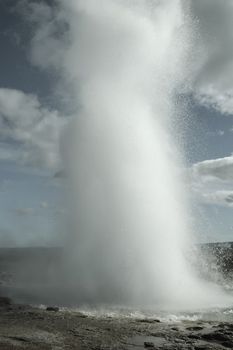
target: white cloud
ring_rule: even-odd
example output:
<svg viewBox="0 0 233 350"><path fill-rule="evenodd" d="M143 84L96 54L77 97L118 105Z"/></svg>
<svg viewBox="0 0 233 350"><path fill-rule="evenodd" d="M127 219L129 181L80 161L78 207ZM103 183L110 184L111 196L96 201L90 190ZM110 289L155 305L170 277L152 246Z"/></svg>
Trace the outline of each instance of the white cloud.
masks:
<svg viewBox="0 0 233 350"><path fill-rule="evenodd" d="M233 207L233 156L222 158L212 160L208 160L197 163L192 166L190 170L190 176L191 186L192 192L199 201L209 204L219 205L224 206Z"/></svg>
<svg viewBox="0 0 233 350"><path fill-rule="evenodd" d="M61 133L67 122L67 118L61 117L56 110L50 110L42 106L36 96L32 94L26 94L22 91L11 89L0 88L0 141L1 145L0 160L9 160L18 161L24 164L28 164L36 166L41 166L49 168L56 168L60 165L59 142Z"/></svg>
<svg viewBox="0 0 233 350"><path fill-rule="evenodd" d="M208 204L212 204L224 206L233 207L233 190L217 190L215 191L206 191L196 192L196 194L198 194L202 201Z"/></svg>
<svg viewBox="0 0 233 350"><path fill-rule="evenodd" d="M195 97L197 98L198 102L204 106L208 107L210 106L218 111L223 114L229 115L233 114L233 89L225 90L218 90L218 86L214 86L206 85L208 86L203 86L198 89L195 93Z"/></svg>
<svg viewBox="0 0 233 350"><path fill-rule="evenodd" d="M202 55L200 55L200 68L196 77L194 89L194 95L198 102L206 106L210 106L225 114L233 114L233 4L232 0L192 0L191 6L193 15L197 20L200 34L199 37L199 43L202 47Z"/></svg>
<svg viewBox="0 0 233 350"><path fill-rule="evenodd" d="M229 182L233 181L233 156L229 156L231 157L227 157L211 160L207 160L197 163L192 166L192 173L194 178L197 178L203 182L210 181L211 179L220 180L224 181Z"/></svg>

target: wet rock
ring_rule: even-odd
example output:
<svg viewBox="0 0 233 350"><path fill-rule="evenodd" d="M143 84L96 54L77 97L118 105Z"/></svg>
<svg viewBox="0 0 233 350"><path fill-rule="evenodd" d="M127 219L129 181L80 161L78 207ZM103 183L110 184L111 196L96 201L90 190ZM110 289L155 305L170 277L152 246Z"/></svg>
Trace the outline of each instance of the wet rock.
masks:
<svg viewBox="0 0 233 350"><path fill-rule="evenodd" d="M233 324L226 324L224 328L228 330L229 331L233 331Z"/></svg>
<svg viewBox="0 0 233 350"><path fill-rule="evenodd" d="M213 333L209 333L201 335L201 338L204 340L218 342L224 342L229 341L229 336L223 333L219 332L215 332Z"/></svg>
<svg viewBox="0 0 233 350"><path fill-rule="evenodd" d="M10 338L8 339L16 340L22 342L28 342L31 340L29 340L25 337L21 336L23 337L19 336L12 336L7 338Z"/></svg>
<svg viewBox="0 0 233 350"><path fill-rule="evenodd" d="M233 341L229 340L225 341L220 344L227 348L233 349Z"/></svg>
<svg viewBox="0 0 233 350"><path fill-rule="evenodd" d="M217 349L215 350L219 349L219 347L217 348L212 346L214 345L208 345L204 344L206 345L198 345L194 346L194 349L197 350L212 350Z"/></svg>
<svg viewBox="0 0 233 350"><path fill-rule="evenodd" d="M190 331L199 331L203 330L203 327L199 326L195 326L191 327L187 327L186 329Z"/></svg>
<svg viewBox="0 0 233 350"><path fill-rule="evenodd" d="M185 340L184 339L176 338L174 340L175 343L185 343Z"/></svg>
<svg viewBox="0 0 233 350"><path fill-rule="evenodd" d="M54 312L58 312L59 311L59 307L52 306L48 306L46 309L46 311Z"/></svg>
<svg viewBox="0 0 233 350"><path fill-rule="evenodd" d="M146 323L158 323L162 322L158 319L140 319L138 320L137 321L137 322Z"/></svg>
<svg viewBox="0 0 233 350"><path fill-rule="evenodd" d="M0 297L0 307L3 306L7 306L12 305L12 300L10 298L6 297Z"/></svg>
<svg viewBox="0 0 233 350"><path fill-rule="evenodd" d="M155 347L153 342L144 342L144 348L152 349L156 348Z"/></svg>
<svg viewBox="0 0 233 350"><path fill-rule="evenodd" d="M196 334L190 334L186 336L189 338L192 339L200 339L200 335Z"/></svg>

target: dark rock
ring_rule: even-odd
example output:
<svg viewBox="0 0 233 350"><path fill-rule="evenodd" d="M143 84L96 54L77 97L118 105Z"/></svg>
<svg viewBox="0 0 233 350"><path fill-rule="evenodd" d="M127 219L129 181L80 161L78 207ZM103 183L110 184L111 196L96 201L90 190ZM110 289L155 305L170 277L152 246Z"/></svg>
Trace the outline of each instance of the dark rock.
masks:
<svg viewBox="0 0 233 350"><path fill-rule="evenodd" d="M227 341L225 341L220 344L227 348L233 349L233 341L229 340Z"/></svg>
<svg viewBox="0 0 233 350"><path fill-rule="evenodd" d="M226 324L224 323L220 323L216 325L213 325L213 328L223 328L223 330L226 326Z"/></svg>
<svg viewBox="0 0 233 350"><path fill-rule="evenodd" d="M46 311L58 312L59 311L59 307L48 306L46 309Z"/></svg>
<svg viewBox="0 0 233 350"><path fill-rule="evenodd" d="M200 339L200 335L194 334L190 334L186 336L189 338L192 339Z"/></svg>
<svg viewBox="0 0 233 350"><path fill-rule="evenodd" d="M154 346L154 343L152 342L144 342L144 347L147 348L152 348L153 350Z"/></svg>
<svg viewBox="0 0 233 350"><path fill-rule="evenodd" d="M14 340L15 340L23 342L27 342L31 341L29 340L25 337L16 336L12 336L8 338Z"/></svg>
<svg viewBox="0 0 233 350"><path fill-rule="evenodd" d="M203 340L212 341L220 342L229 341L229 336L223 333L219 332L215 332L213 333L209 333L201 335L201 337Z"/></svg>
<svg viewBox="0 0 233 350"><path fill-rule="evenodd" d="M12 305L12 300L10 298L6 297L0 297L0 306L7 306Z"/></svg>
<svg viewBox="0 0 233 350"><path fill-rule="evenodd" d="M158 323L162 322L158 319L140 319L138 320L137 321L137 322L148 323Z"/></svg>
<svg viewBox="0 0 233 350"><path fill-rule="evenodd" d="M203 330L203 327L199 326L195 326L191 327L187 327L186 329L190 331L199 331Z"/></svg>
<svg viewBox="0 0 233 350"><path fill-rule="evenodd" d="M226 328L229 330L232 330L233 332L233 324L226 324L225 327Z"/></svg>

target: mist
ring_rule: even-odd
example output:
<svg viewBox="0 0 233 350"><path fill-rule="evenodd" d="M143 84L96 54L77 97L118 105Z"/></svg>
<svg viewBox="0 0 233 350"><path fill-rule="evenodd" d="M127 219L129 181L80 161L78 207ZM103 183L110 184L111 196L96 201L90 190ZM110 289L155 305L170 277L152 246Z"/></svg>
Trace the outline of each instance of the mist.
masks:
<svg viewBox="0 0 233 350"><path fill-rule="evenodd" d="M229 301L220 288L199 280L184 255L192 243L192 231L189 204L185 194L184 181L181 174L182 158L174 131L182 133L178 126L174 128L183 111L179 96L189 90L190 85L193 30L196 26L189 14L189 7L181 1L104 1L91 1L72 1L65 5L61 4L64 18L69 21L68 44L63 57L63 70L72 87L72 94L76 96L77 112L68 132L65 164L71 188L69 195L70 215L69 233L66 238L65 268L66 282L76 295L78 303L117 303L173 308L197 307L218 305Z"/></svg>
<svg viewBox="0 0 233 350"><path fill-rule="evenodd" d="M27 251L22 251L17 258L19 262L15 276L21 278L20 269L25 274L23 287L43 301L49 300L64 305L122 305L138 308L187 310L231 305L233 299L220 287L201 278L193 265L200 258L194 254L195 238L201 225L200 218L195 218L187 176L187 161L185 157L186 129L191 117L187 101L192 93L194 100L208 102L200 93L207 78L202 73L209 59L199 35L206 41L204 19L200 26L195 14L200 17L199 7L195 7L193 1L171 0L71 0L67 2L57 0L54 6L29 2L26 7L34 30L30 44L30 63L54 75L56 81L53 93L57 102L56 110L44 108L37 96L10 89L2 91L3 123L7 137L22 142L21 152L14 158L28 165L46 167L52 171L53 181L62 182L63 202L54 204L57 232L51 235L46 232L35 237L36 246L44 245L58 247L51 251L51 260L47 248L37 249L27 258ZM19 108L23 115L14 129L9 121L17 119ZM18 208L17 213L37 213L31 208ZM30 240L25 236L17 238L20 247ZM202 171L195 172L198 180ZM33 117L33 123L29 124L27 120ZM210 174L208 162L204 164ZM12 111L13 96L16 100ZM204 166L202 161L197 170Z"/></svg>

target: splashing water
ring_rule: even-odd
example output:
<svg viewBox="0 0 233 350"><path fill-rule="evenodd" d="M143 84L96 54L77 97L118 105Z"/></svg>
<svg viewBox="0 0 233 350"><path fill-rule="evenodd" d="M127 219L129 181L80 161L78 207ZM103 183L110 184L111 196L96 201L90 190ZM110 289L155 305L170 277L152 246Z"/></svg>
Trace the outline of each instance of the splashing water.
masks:
<svg viewBox="0 0 233 350"><path fill-rule="evenodd" d="M180 158L171 132L171 125L179 114L178 94L184 91L189 80L189 60L191 29L187 6L178 0L149 1L93 0L74 0L62 5L69 22L70 45L64 57L64 66L68 78L72 82L80 112L72 126L72 144L69 168L73 192L72 199L75 229L68 242L69 256L69 265L78 300L89 302L108 302L181 308L203 307L228 303L229 299L221 290L198 279L184 258L184 253L190 243L189 212L180 172Z"/></svg>

